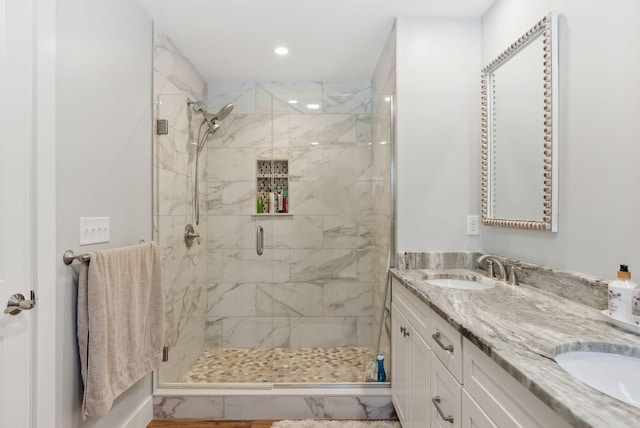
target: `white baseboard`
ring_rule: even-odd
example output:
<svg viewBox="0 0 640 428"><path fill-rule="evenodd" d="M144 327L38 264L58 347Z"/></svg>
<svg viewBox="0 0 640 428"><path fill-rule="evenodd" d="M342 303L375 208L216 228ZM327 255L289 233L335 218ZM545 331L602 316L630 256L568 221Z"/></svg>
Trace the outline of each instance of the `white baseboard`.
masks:
<svg viewBox="0 0 640 428"><path fill-rule="evenodd" d="M153 397L151 396L142 403L136 412L132 415L130 419L123 424L123 428L146 428L153 418Z"/></svg>

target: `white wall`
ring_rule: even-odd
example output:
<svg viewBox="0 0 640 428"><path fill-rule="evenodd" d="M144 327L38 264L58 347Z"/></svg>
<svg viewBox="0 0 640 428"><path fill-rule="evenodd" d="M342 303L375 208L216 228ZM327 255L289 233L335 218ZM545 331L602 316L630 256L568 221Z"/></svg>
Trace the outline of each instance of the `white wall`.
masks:
<svg viewBox="0 0 640 428"><path fill-rule="evenodd" d="M151 240L151 125L152 35L151 22L134 0L102 0L89 2L80 0L58 0L57 5L56 156L56 182L57 250L58 264L57 285L56 360L56 421L47 425L61 428L82 427L122 427L151 395L151 380L149 375L119 398L107 416L83 422L80 413L82 387L78 360L75 319L77 291L75 269L63 265L61 259L63 251L71 249L78 253L94 249L109 248L137 243L139 239ZM107 244L79 247L79 220L80 216L108 216L111 220L111 241Z"/></svg>
<svg viewBox="0 0 640 428"><path fill-rule="evenodd" d="M433 19L399 18L397 22L397 140L398 161L398 251L476 251L479 244L478 236L466 236L466 214L479 214L480 208L479 190L480 116L480 19Z"/></svg>
<svg viewBox="0 0 640 428"><path fill-rule="evenodd" d="M541 18L552 10L559 13L559 151L556 155L559 163L559 232L555 234L493 227L482 227L482 250L581 273L612 278L620 263L630 264L630 271L640 274L640 234L638 185L640 181L640 3L636 0L613 0L607 3L564 0L497 0L484 16L482 22L482 65L486 64Z"/></svg>

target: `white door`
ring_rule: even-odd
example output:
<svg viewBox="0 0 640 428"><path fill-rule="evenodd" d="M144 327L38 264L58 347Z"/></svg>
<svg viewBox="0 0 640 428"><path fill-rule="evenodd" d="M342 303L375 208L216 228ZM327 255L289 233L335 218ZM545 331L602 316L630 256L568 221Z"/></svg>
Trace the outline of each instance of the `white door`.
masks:
<svg viewBox="0 0 640 428"><path fill-rule="evenodd" d="M32 311L25 310L13 315L4 313L8 299L13 295L19 293L30 300L31 280L30 268L31 250L31 153L33 145L33 19L32 2L23 0L0 0L0 427L29 428L32 424L32 413L31 392L33 379L32 368Z"/></svg>

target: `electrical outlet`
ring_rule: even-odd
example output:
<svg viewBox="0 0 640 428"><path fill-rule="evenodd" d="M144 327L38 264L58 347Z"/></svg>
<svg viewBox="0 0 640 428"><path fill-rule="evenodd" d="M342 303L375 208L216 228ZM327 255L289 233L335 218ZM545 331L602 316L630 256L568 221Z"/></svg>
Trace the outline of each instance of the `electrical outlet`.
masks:
<svg viewBox="0 0 640 428"><path fill-rule="evenodd" d="M109 242L110 238L110 217L80 217L80 245L86 245Z"/></svg>
<svg viewBox="0 0 640 428"><path fill-rule="evenodd" d="M467 235L479 235L480 229L480 222L479 215L468 215L467 218Z"/></svg>

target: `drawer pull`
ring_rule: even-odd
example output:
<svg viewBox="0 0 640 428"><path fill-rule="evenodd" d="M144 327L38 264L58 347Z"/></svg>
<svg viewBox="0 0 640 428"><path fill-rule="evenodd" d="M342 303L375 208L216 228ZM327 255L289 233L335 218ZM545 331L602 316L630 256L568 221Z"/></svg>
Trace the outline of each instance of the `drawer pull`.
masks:
<svg viewBox="0 0 640 428"><path fill-rule="evenodd" d="M441 401L440 397L438 396L434 396L436 397L432 398L432 402L443 420L451 423L452 424L454 423L454 419L452 415L446 416L445 415L439 405Z"/></svg>
<svg viewBox="0 0 640 428"><path fill-rule="evenodd" d="M400 328L400 332L404 335L404 334L406 330L406 328L401 326Z"/></svg>
<svg viewBox="0 0 640 428"><path fill-rule="evenodd" d="M454 353L453 352L454 349L452 344L445 346L445 345L441 340L441 336L440 332L436 332L436 333L432 335L432 337L441 348L446 351Z"/></svg>

